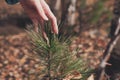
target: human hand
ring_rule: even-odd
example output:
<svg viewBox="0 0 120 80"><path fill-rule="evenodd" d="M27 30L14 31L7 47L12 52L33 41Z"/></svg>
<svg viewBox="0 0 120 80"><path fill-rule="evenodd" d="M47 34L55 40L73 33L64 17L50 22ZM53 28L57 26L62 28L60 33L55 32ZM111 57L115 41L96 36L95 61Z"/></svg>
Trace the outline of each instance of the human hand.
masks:
<svg viewBox="0 0 120 80"><path fill-rule="evenodd" d="M56 18L50 9L47 3L43 0L19 0L21 5L22 5L24 9L33 22L35 26L35 31L38 32L38 23L40 23L41 24L43 36L46 37L46 33L44 31L44 21L50 20L51 22L52 27L52 31L56 34L58 34L58 33L57 19Z"/></svg>

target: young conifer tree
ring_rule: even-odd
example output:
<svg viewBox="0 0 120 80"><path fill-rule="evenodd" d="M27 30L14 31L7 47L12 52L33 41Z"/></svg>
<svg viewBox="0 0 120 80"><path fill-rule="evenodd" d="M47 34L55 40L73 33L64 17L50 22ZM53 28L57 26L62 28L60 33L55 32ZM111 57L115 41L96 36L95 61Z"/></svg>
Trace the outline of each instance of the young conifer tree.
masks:
<svg viewBox="0 0 120 80"><path fill-rule="evenodd" d="M44 75L43 80L62 80L68 76L73 76L70 80L73 78L74 78L74 74L77 73L81 75L78 80L86 80L86 78L90 75L90 71L91 71L88 66L87 62L86 62L80 57L75 56L77 55L77 49L72 51L70 50L69 45L70 47L70 42L71 42L69 37L64 37L66 36L62 37L61 35L56 35L53 33L52 33L48 23L46 23L44 27L45 29L46 35L47 33L48 40L46 41L43 37L41 32L41 28L39 28L39 32L37 33L32 30L29 30L27 31L30 36L32 39L32 41L35 47L38 58L39 56L40 62L41 60L40 66L43 66L43 70L40 70L41 76L42 74Z"/></svg>

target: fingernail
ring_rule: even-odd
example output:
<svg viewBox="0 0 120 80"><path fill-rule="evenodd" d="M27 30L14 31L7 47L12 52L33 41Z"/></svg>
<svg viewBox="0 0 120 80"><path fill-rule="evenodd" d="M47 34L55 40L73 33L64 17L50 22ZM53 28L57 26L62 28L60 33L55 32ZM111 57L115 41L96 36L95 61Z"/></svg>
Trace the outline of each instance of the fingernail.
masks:
<svg viewBox="0 0 120 80"><path fill-rule="evenodd" d="M56 34L58 34L59 30L58 32L58 28L56 31Z"/></svg>
<svg viewBox="0 0 120 80"><path fill-rule="evenodd" d="M34 31L38 33L38 27L33 28L36 30Z"/></svg>
<svg viewBox="0 0 120 80"><path fill-rule="evenodd" d="M58 27L57 22L53 22L52 25L52 29L55 34L58 34Z"/></svg>
<svg viewBox="0 0 120 80"><path fill-rule="evenodd" d="M54 29L55 34L58 34L58 27L57 25Z"/></svg>
<svg viewBox="0 0 120 80"><path fill-rule="evenodd" d="M44 20L48 21L49 19L48 20L47 16L44 16Z"/></svg>

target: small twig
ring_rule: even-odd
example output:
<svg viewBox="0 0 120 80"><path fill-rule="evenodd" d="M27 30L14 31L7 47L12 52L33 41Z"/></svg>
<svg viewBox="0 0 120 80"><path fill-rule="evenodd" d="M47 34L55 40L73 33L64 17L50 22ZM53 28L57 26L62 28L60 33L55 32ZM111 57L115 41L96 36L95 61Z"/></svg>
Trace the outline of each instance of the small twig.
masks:
<svg viewBox="0 0 120 80"><path fill-rule="evenodd" d="M119 34L115 36L115 38L110 41L104 53L105 55L106 53L106 55L102 61L101 63L98 71L99 71L98 74L98 78L95 80L103 80L103 79L105 72L105 68L107 64L107 62L109 59L111 55L111 53L119 38L120 38L120 34Z"/></svg>
<svg viewBox="0 0 120 80"><path fill-rule="evenodd" d="M50 61L51 57L51 47L52 37L52 33L50 33L49 42L50 47L49 45L48 57L48 74L49 80L51 80L52 79L51 74L51 59Z"/></svg>
<svg viewBox="0 0 120 80"><path fill-rule="evenodd" d="M105 68L107 64L107 61L110 59L111 53L118 40L120 37L120 32L119 34L120 28L120 17L119 19L119 23L115 31L115 32L114 36L108 44L108 45L104 53L102 54L104 54L103 59L101 63L97 72L98 72L97 75L96 79L94 80L103 80L103 78L105 74Z"/></svg>

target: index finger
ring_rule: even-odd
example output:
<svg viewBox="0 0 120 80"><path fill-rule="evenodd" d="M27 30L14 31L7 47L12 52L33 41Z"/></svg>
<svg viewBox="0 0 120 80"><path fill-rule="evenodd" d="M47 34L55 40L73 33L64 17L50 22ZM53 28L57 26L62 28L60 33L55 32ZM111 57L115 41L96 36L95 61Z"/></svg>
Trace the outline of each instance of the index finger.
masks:
<svg viewBox="0 0 120 80"><path fill-rule="evenodd" d="M58 34L58 30L57 19L56 18L50 9L48 5L44 0L40 0L40 1L45 13L50 20L52 25L52 29L54 33Z"/></svg>

